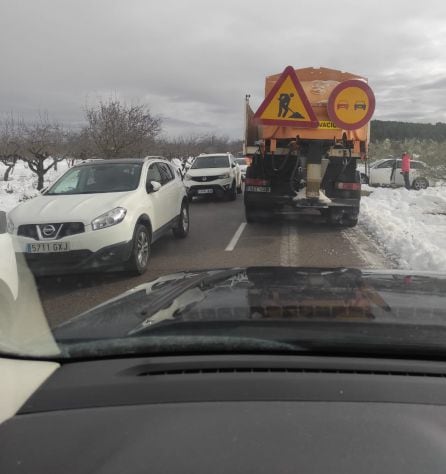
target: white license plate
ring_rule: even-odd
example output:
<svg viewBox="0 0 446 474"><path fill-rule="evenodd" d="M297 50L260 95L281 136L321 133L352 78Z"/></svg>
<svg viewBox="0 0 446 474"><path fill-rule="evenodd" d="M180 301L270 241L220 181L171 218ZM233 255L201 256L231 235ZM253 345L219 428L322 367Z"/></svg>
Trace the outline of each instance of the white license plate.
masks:
<svg viewBox="0 0 446 474"><path fill-rule="evenodd" d="M199 194L213 194L214 190L212 189L200 189L196 192Z"/></svg>
<svg viewBox="0 0 446 474"><path fill-rule="evenodd" d="M252 192L270 193L271 191L271 187L265 186L246 186L246 187L245 191Z"/></svg>
<svg viewBox="0 0 446 474"><path fill-rule="evenodd" d="M26 253L50 253L65 252L70 250L70 246L69 242L44 242L46 243L40 242L42 243L32 243L26 245Z"/></svg>

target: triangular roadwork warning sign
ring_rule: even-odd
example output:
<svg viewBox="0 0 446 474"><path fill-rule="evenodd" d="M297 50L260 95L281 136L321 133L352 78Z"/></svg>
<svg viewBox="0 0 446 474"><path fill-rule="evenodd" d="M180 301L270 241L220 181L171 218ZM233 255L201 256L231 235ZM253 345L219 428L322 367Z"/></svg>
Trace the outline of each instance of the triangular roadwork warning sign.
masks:
<svg viewBox="0 0 446 474"><path fill-rule="evenodd" d="M317 118L292 66L287 66L254 115L254 119L256 119L262 124L267 125L290 126L306 128L315 128L319 125Z"/></svg>

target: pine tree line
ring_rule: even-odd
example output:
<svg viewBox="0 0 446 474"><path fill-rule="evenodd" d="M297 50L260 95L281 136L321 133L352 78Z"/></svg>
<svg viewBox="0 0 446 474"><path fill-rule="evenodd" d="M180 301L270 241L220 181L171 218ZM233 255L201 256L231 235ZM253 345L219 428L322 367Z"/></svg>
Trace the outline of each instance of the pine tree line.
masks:
<svg viewBox="0 0 446 474"><path fill-rule="evenodd" d="M387 139L401 141L407 139L429 140L433 140L437 142L442 142L446 141L446 123L438 122L436 124L424 123L417 123L394 121L389 121L373 120L371 123L371 141L381 141Z"/></svg>

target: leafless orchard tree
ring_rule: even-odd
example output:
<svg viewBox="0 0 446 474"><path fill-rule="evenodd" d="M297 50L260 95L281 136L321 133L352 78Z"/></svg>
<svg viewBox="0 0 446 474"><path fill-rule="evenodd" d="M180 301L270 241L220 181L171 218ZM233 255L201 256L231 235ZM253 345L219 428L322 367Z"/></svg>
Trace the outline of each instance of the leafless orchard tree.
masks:
<svg viewBox="0 0 446 474"><path fill-rule="evenodd" d="M95 147L95 155L104 158L115 158L131 156L142 156L150 143L157 137L161 130L161 118L152 116L148 107L144 105L128 105L116 99L110 99L106 101L101 100L97 106L86 108L87 130L89 136Z"/></svg>
<svg viewBox="0 0 446 474"><path fill-rule="evenodd" d="M21 157L20 153L21 151L21 143L19 130L20 126L18 119L12 114L0 122L0 160L6 167L3 179L7 181L17 162Z"/></svg>
<svg viewBox="0 0 446 474"><path fill-rule="evenodd" d="M82 130L78 131L70 131L66 133L65 138L65 154L67 157L69 165L72 166L78 160L84 160L96 157L95 150L95 145L92 141L87 128L83 128Z"/></svg>
<svg viewBox="0 0 446 474"><path fill-rule="evenodd" d="M20 132L22 143L22 151L23 159L28 162L29 167L37 176L38 180L37 189L40 190L44 187L44 178L50 169L57 166L57 162L65 158L64 153L65 149L64 136L63 130L59 124L50 121L47 115L40 115L37 120L31 123L21 123Z"/></svg>

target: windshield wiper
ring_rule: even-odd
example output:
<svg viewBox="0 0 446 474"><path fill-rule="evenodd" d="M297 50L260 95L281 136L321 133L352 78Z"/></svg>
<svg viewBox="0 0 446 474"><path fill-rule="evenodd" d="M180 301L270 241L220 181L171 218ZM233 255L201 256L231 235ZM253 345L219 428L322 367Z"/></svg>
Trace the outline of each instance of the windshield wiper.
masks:
<svg viewBox="0 0 446 474"><path fill-rule="evenodd" d="M206 273L190 278L184 278L181 282L176 284L173 288L166 290L163 294L159 296L155 302L148 307L142 309L146 316L146 319L139 325L127 333L132 336L148 331L153 326L147 323L155 314L171 305L174 300L189 290L196 288L203 290L211 286L220 281L223 281L245 270L238 268L237 269L223 270L213 274Z"/></svg>

